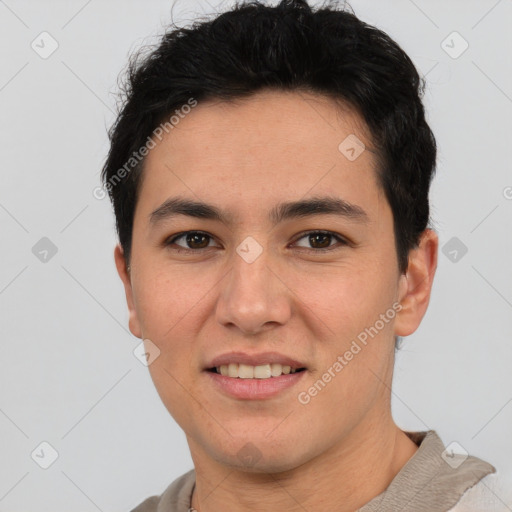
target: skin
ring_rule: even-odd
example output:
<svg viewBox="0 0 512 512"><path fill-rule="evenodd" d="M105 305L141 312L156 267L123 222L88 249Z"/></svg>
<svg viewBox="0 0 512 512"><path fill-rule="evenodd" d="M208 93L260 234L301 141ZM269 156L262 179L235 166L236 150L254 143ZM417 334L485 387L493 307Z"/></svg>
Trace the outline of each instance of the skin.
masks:
<svg viewBox="0 0 512 512"><path fill-rule="evenodd" d="M131 259L128 269L121 246L115 248L115 262L125 288L131 333L158 346L161 352L148 369L165 407L185 432L196 471L196 484L191 505L198 511L336 510L340 512L354 511L383 491L418 448L392 420L390 402L395 336L408 336L416 330L427 308L437 262L438 236L427 228L417 248L410 252L407 273L399 273L391 210L375 176L375 157L365 124L355 112L323 96L306 93L265 91L236 102L203 102L193 109L148 155L134 221ZM233 350L253 354L273 350L302 361L308 369L299 384L268 400L236 400L215 390L202 367L214 357ZM366 221L325 214L286 220L274 226L266 216L276 203L326 195L340 198L364 209ZM362 332L397 303L402 309L307 405L299 402L296 396L313 385ZM149 215L170 197L179 196L216 205L234 216L231 224L181 215L152 225ZM250 264L238 255L236 248L249 235L259 242L264 252ZM352 162L337 147L349 134L355 134L367 148ZM300 233L310 230L329 230L347 239L348 244L340 244L334 237L316 243ZM199 230L211 235L190 246L184 237L166 246L165 240L186 230ZM260 459L250 467L236 454L250 442ZM197 251L191 255L176 252L179 247Z"/></svg>

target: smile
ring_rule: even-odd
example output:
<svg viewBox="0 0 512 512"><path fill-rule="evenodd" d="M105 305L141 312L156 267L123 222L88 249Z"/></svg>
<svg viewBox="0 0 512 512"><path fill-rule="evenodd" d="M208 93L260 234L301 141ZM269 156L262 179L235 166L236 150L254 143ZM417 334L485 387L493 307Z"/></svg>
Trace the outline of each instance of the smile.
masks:
<svg viewBox="0 0 512 512"><path fill-rule="evenodd" d="M254 366L245 364L231 363L223 365L208 370L227 377L245 379L266 379L279 377L283 375L293 374L304 370L304 368L293 368L288 365L283 365L279 363L271 363Z"/></svg>
<svg viewBox="0 0 512 512"><path fill-rule="evenodd" d="M270 399L284 394L285 390L289 389L299 384L307 373L305 368L292 369L275 363L255 366L234 363L233 365L221 365L218 372L216 367L203 372L213 389L225 396L245 401ZM231 367L232 376L221 374L222 367L229 372ZM264 375L259 377L256 375Z"/></svg>

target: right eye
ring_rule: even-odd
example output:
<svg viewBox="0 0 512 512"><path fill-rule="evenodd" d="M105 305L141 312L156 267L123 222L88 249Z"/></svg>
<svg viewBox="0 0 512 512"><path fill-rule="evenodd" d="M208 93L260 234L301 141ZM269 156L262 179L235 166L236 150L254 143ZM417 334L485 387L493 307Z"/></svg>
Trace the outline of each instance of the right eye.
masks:
<svg viewBox="0 0 512 512"><path fill-rule="evenodd" d="M212 236L205 232L199 231L186 231L172 236L164 242L165 246L180 253L196 253L209 247L209 241L213 240ZM185 246L176 243L177 241L182 239L184 240Z"/></svg>

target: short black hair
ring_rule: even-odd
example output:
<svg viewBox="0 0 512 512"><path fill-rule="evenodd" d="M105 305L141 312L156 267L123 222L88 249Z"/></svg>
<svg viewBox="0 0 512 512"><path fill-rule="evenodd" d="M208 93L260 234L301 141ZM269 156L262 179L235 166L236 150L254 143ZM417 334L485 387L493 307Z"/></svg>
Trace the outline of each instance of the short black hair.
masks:
<svg viewBox="0 0 512 512"><path fill-rule="evenodd" d="M409 251L416 246L429 221L429 190L436 164L436 140L426 121L422 100L425 84L411 60L398 44L382 31L361 21L344 6L340 8L335 0L313 9L305 0L282 0L277 6L271 6L255 1L237 2L232 9L210 19L196 20L187 27L171 26L148 55L137 53L130 58L120 112L109 132L110 150L102 171L102 179L113 203L119 240L128 263L130 259L133 221L145 160L141 155L141 150L159 125L193 101L221 100L228 101L249 96L265 89L284 91L307 91L343 101L362 117L369 129L376 156L378 180L392 209L398 264L401 273L407 269Z"/></svg>

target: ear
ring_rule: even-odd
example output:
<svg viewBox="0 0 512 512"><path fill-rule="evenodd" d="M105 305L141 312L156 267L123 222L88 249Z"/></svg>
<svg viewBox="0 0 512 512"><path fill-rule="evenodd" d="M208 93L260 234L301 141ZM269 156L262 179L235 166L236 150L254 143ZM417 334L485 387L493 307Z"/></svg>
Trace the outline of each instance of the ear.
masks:
<svg viewBox="0 0 512 512"><path fill-rule="evenodd" d="M399 289L399 299L402 309L397 313L394 327L396 336L407 336L413 333L419 326L428 306L434 277L437 266L438 244L438 236L432 229L426 229L421 236L418 247L410 251L407 271L400 276Z"/></svg>
<svg viewBox="0 0 512 512"><path fill-rule="evenodd" d="M114 251L115 262L118 274L122 281L124 286L126 299L129 312L129 328L132 334L138 338L142 338L142 335L140 325L133 298L133 292L130 272L127 267L127 263L124 256L124 252L120 244L117 244Z"/></svg>

